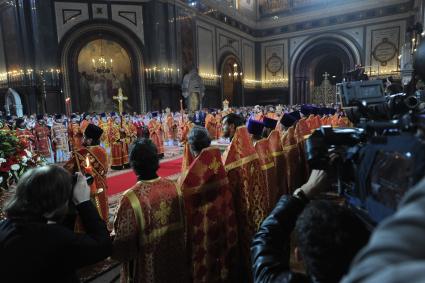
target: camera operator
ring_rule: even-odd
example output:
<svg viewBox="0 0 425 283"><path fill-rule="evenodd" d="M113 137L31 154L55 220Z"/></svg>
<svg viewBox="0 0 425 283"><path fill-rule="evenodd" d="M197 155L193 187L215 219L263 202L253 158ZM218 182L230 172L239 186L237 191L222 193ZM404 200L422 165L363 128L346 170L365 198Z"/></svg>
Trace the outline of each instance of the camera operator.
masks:
<svg viewBox="0 0 425 283"><path fill-rule="evenodd" d="M75 272L77 268L92 264L105 258L111 254L112 246L107 228L90 200L90 190L83 175L78 172L76 184L73 189L71 175L64 169L58 166L51 165L35 168L25 173L20 179L17 185L16 193L5 207L6 220L0 222L0 277L3 282L79 282ZM68 212L68 207L72 200L82 219L86 234L76 234L61 224Z"/></svg>
<svg viewBox="0 0 425 283"><path fill-rule="evenodd" d="M307 183L295 191L293 196L284 196L280 199L272 212L263 222L253 241L251 248L251 254L253 265L254 282L338 282L348 270L350 262L356 254L367 242L369 234L365 226L352 211L331 201L319 200L309 202L312 198L329 189L327 181L327 175L324 171L313 170ZM297 244L295 251L295 258L303 260L307 275L292 271L290 267L290 239L292 230L296 230Z"/></svg>

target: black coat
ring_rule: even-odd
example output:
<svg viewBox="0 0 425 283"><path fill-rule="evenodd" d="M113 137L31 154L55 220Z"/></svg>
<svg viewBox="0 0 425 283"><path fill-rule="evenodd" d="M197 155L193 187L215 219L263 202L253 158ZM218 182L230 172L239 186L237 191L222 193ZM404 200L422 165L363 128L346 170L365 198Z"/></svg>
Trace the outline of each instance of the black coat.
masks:
<svg viewBox="0 0 425 283"><path fill-rule="evenodd" d="M49 224L41 222L24 223L8 220L0 221L0 281L5 283L16 282L79 282L75 272L78 268L95 263L109 256L112 250L112 245L107 228L90 200L77 205L77 209L81 218L87 234L77 234L60 224Z"/></svg>
<svg viewBox="0 0 425 283"><path fill-rule="evenodd" d="M259 283L269 283L273 282L286 283L304 283L311 282L311 279L305 275L291 271L290 266L290 237L296 223L298 217L304 209L305 205L302 201L294 197L283 196L278 202L276 206L269 216L263 222L259 230L254 237L251 248L251 254L254 282Z"/></svg>

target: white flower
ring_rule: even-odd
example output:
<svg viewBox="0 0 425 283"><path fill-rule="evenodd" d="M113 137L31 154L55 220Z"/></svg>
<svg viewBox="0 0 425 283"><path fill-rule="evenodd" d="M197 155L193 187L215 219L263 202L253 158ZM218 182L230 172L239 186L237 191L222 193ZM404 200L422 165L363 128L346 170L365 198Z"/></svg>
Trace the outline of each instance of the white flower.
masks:
<svg viewBox="0 0 425 283"><path fill-rule="evenodd" d="M19 164L13 164L12 166L11 164L11 169L15 171L19 170L20 168Z"/></svg>
<svg viewBox="0 0 425 283"><path fill-rule="evenodd" d="M2 158L0 158L0 164L4 163L5 161L6 163L6 159Z"/></svg>
<svg viewBox="0 0 425 283"><path fill-rule="evenodd" d="M22 163L26 164L29 159L28 157L24 156L22 158Z"/></svg>
<svg viewBox="0 0 425 283"><path fill-rule="evenodd" d="M3 181L3 177L0 176L0 185Z"/></svg>

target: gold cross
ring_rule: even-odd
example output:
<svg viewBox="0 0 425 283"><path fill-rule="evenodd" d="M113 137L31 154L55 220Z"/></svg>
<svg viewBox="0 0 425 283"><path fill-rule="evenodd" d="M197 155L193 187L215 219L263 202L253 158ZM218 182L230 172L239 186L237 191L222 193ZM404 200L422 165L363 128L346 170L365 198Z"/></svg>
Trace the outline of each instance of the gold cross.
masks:
<svg viewBox="0 0 425 283"><path fill-rule="evenodd" d="M328 81L329 76L330 75L326 72L322 75L326 81L327 79Z"/></svg>
<svg viewBox="0 0 425 283"><path fill-rule="evenodd" d="M161 223L161 225L165 225L166 224L171 212L171 208L165 201L161 201L159 208L159 210L154 213L154 216L155 220Z"/></svg>
<svg viewBox="0 0 425 283"><path fill-rule="evenodd" d="M123 101L128 100L128 97L124 96L122 92L122 88L119 88L118 92L118 96L113 96L113 99L118 101L118 107L120 115L122 115L123 109Z"/></svg>
<svg viewBox="0 0 425 283"><path fill-rule="evenodd" d="M216 159L215 157L211 163L210 162L209 169L214 171L214 174L217 174L218 172L219 167L220 169L220 164Z"/></svg>

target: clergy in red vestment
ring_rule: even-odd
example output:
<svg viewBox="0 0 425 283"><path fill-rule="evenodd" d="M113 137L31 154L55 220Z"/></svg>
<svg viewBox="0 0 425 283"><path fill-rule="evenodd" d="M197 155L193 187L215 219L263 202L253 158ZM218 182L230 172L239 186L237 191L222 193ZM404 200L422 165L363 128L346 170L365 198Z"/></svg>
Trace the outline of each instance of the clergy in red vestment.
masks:
<svg viewBox="0 0 425 283"><path fill-rule="evenodd" d="M166 142L167 145L171 146L173 145L176 138L175 133L176 124L175 124L173 115L170 110L171 109L167 107L164 121L164 130L165 134Z"/></svg>
<svg viewBox="0 0 425 283"><path fill-rule="evenodd" d="M150 137L150 138L156 146L158 151L159 156L162 157L164 156L164 147L163 134L162 127L161 123L157 120L158 116L158 112L153 112L152 114L152 118L149 122L148 126Z"/></svg>
<svg viewBox="0 0 425 283"><path fill-rule="evenodd" d="M232 113L225 117L223 123L223 128L224 136L232 138L231 143L226 151L223 155L224 166L229 178L230 187L232 190L235 202L235 207L238 223L238 232L240 244L239 247L241 258L241 273L244 277L242 282L248 282L252 281L251 275L250 248L251 241L253 236L268 213L268 193L266 189L265 179L260 164L259 158L252 143L246 127L244 126L237 127L233 137L232 137L227 128L233 129L234 125L229 125L229 119L233 120L233 115L240 116Z"/></svg>
<svg viewBox="0 0 425 283"><path fill-rule="evenodd" d="M83 133L81 130L80 124L79 124L77 115L73 114L72 114L70 118L71 118L71 123L69 123L68 130L69 141L70 141L72 151L73 150L78 150L82 145Z"/></svg>
<svg viewBox="0 0 425 283"><path fill-rule="evenodd" d="M93 124L89 124L84 133L83 142L83 146L79 149L72 152L72 157L64 166L70 173L80 172L84 174L88 174L94 177L94 181L92 185L90 185L91 193L91 198L97 208L102 219L106 222L108 222L109 211L109 207L107 193L107 186L106 177L109 166L106 150L100 146L100 138L104 130ZM77 224L77 230L79 225Z"/></svg>
<svg viewBox="0 0 425 283"><path fill-rule="evenodd" d="M111 168L118 170L122 169L129 165L128 156L128 147L126 146L125 139L126 137L125 130L122 126L122 122L120 117L116 116L114 119L114 123L111 124L110 129L109 136L109 140L111 144L111 154L112 158L111 163Z"/></svg>
<svg viewBox="0 0 425 283"><path fill-rule="evenodd" d="M158 177L157 172L159 165L158 153L156 147L151 140L142 138L132 144L130 155L130 163L138 179L137 183L123 194L114 222L114 228L115 236L114 241L113 258L122 262L121 277L121 282L151 283L156 282L161 283L176 282L189 283L189 272L190 268L187 260L190 258L185 245L185 234L183 202L174 182Z"/></svg>
<svg viewBox="0 0 425 283"><path fill-rule="evenodd" d="M287 189L288 193L292 194L298 187L302 185L303 176L301 162L301 158L297 140L295 136L295 126L291 126L287 130L282 137L282 143L285 160L285 178L287 181Z"/></svg>
<svg viewBox="0 0 425 283"><path fill-rule="evenodd" d="M187 171L183 173L179 181L181 192L183 196L186 220L186 230L192 282L236 282L239 275L237 268L238 261L237 228L233 197L222 161L219 148L209 147L211 139L207 130L203 127L195 126L189 134L190 150L196 158L192 163Z"/></svg>
<svg viewBox="0 0 425 283"><path fill-rule="evenodd" d="M216 130L217 124L216 119L214 115L212 110L210 110L205 119L205 127L208 131L211 138L212 140L216 139Z"/></svg>
<svg viewBox="0 0 425 283"><path fill-rule="evenodd" d="M47 159L51 159L51 152L50 148L51 144L51 133L49 129L45 124L44 118L43 115L37 115L37 122L34 128L35 144L35 150L37 154Z"/></svg>
<svg viewBox="0 0 425 283"><path fill-rule="evenodd" d="M85 131L85 130L90 123L91 119L90 115L88 113L84 113L86 114L83 114L83 119L80 124L81 132L84 133Z"/></svg>
<svg viewBox="0 0 425 283"><path fill-rule="evenodd" d="M215 139L218 139L222 137L222 114L219 109L215 117L216 121L216 126Z"/></svg>
<svg viewBox="0 0 425 283"><path fill-rule="evenodd" d="M32 132L28 129L27 128L24 119L20 118L18 118L17 117L15 126L16 128L16 135L18 138L26 140L29 144L29 149L32 153L34 151L35 147L35 137Z"/></svg>
<svg viewBox="0 0 425 283"><path fill-rule="evenodd" d="M278 186L277 197L280 198L283 194L288 194L285 177L284 173L285 167L285 162L283 148L281 142L281 133L277 130L273 130L270 134L268 138L269 143L271 152L275 165L275 172L277 179L277 188Z"/></svg>
<svg viewBox="0 0 425 283"><path fill-rule="evenodd" d="M264 138L256 142L254 146L256 151L259 156L260 166L261 164L261 169L265 178L266 186L268 194L268 211L270 212L274 207L278 199L278 191L276 171L274 160L272 154L270 147L269 139Z"/></svg>

